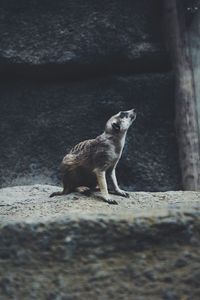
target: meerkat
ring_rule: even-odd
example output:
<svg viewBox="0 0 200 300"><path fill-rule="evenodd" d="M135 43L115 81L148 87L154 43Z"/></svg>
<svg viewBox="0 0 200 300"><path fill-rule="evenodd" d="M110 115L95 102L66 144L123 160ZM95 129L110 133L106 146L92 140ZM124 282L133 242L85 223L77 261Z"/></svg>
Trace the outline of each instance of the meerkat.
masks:
<svg viewBox="0 0 200 300"><path fill-rule="evenodd" d="M61 165L61 169L63 180L63 191L59 192L55 192L50 195L51 197L68 194L76 190L77 187L83 186L93 190L98 186L104 201L110 204L117 204L116 200L111 200L108 190L106 178L106 172L111 170L110 174L111 180L116 194L125 197L129 197L128 193L119 187L116 176L116 167L122 154L128 129L136 118L136 113L135 108L127 111L122 111L111 117L107 122L105 127L105 131L94 139L86 140L78 144L64 157Z"/></svg>

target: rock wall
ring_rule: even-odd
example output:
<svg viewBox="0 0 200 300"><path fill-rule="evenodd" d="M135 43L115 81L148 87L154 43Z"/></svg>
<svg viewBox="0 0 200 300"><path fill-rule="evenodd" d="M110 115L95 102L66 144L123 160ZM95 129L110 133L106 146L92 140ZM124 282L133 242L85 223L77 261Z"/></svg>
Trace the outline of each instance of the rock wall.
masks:
<svg viewBox="0 0 200 300"><path fill-rule="evenodd" d="M7 186L36 183L59 183L59 163L66 152L76 143L86 138L92 138L102 132L107 118L118 111L136 107L138 111L138 118L128 135L127 145L118 170L121 185L133 190L157 191L162 190L176 190L181 188L174 125L173 77L168 54L164 46L162 23L162 5L160 0L142 1L119 0L115 1L58 1L33 0L31 4L24 0L17 2L13 0L1 1L0 32L0 75L1 79L0 90L0 131L2 143L0 145L0 186Z"/></svg>
<svg viewBox="0 0 200 300"><path fill-rule="evenodd" d="M112 1L104 0L100 2L96 0L90 0L83 2L79 0L71 1L57 1L35 0L30 3L24 0L17 3L13 0L3 0L1 3L2 12L0 21L1 25L0 33L1 37L0 56L1 65L6 67L3 72L7 71L8 67L15 68L20 68L30 74L30 67L34 70L41 68L45 73L49 75L49 68L52 73L55 67L64 71L64 75L68 74L69 80L73 77L83 77L90 72L97 74L101 71L105 76L109 71L109 67L112 74L114 70L132 71L135 69L146 69L154 70L159 69L163 70L163 65L167 70L169 61L162 44L162 32L160 24L162 17L160 0L141 1L122 0ZM54 74L54 78L60 77L60 74ZM44 75L37 71L37 76Z"/></svg>

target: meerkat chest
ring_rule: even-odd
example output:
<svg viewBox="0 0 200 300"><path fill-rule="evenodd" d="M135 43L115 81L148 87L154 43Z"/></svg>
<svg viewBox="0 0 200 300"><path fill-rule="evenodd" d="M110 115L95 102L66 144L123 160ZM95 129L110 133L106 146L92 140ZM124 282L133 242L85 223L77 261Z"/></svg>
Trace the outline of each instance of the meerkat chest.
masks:
<svg viewBox="0 0 200 300"><path fill-rule="evenodd" d="M120 157L122 153L125 143L125 136L123 136L123 137L114 143L115 149L116 154Z"/></svg>
<svg viewBox="0 0 200 300"><path fill-rule="evenodd" d="M112 147L112 153L113 161L115 162L119 160L122 154L123 149L125 144L125 137L124 137L121 139L113 142Z"/></svg>
<svg viewBox="0 0 200 300"><path fill-rule="evenodd" d="M115 165L119 160L121 156L125 141L125 138L119 139L111 137L110 138L102 139L96 148L96 150L92 156L93 160L94 167L97 168L103 169L105 170Z"/></svg>

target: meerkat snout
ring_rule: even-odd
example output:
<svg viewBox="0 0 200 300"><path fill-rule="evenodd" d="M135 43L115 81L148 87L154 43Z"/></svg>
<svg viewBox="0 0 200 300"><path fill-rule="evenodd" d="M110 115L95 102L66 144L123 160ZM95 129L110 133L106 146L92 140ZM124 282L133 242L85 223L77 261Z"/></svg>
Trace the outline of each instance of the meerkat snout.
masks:
<svg viewBox="0 0 200 300"><path fill-rule="evenodd" d="M76 190L77 187L84 186L94 190L98 184L104 201L110 204L118 204L115 200L110 199L107 186L106 177L106 172L110 169L110 177L116 194L125 197L129 196L127 192L120 189L117 180L115 171L123 150L128 129L136 119L136 109L132 109L127 111L121 111L108 120L105 127L105 131L94 139L92 139L81 142L72 149L63 159L61 167L63 175L63 191L51 194L50 197L71 193Z"/></svg>
<svg viewBox="0 0 200 300"><path fill-rule="evenodd" d="M131 119L134 121L136 118L137 114L137 110L136 109L132 109L131 115Z"/></svg>

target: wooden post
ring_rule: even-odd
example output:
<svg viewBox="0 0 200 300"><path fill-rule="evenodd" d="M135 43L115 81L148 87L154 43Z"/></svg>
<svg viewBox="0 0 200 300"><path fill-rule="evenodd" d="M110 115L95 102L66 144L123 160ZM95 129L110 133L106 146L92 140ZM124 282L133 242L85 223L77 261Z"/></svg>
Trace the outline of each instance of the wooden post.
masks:
<svg viewBox="0 0 200 300"><path fill-rule="evenodd" d="M165 14L166 28L168 35L169 47L172 57L175 73L175 99L176 121L176 126L182 179L183 190L200 190L200 134L198 109L200 105L200 78L195 78L193 69L200 68L200 47L196 48L195 54L199 59L199 67L193 64L192 48L194 51L195 43L193 38L193 33L190 29L192 25L187 23L186 17L187 12L182 0L165 0ZM198 20L194 20L200 24L200 16L198 16ZM198 36L198 44L199 42L200 36ZM199 94L195 93L199 89ZM191 18L196 19L195 15Z"/></svg>

